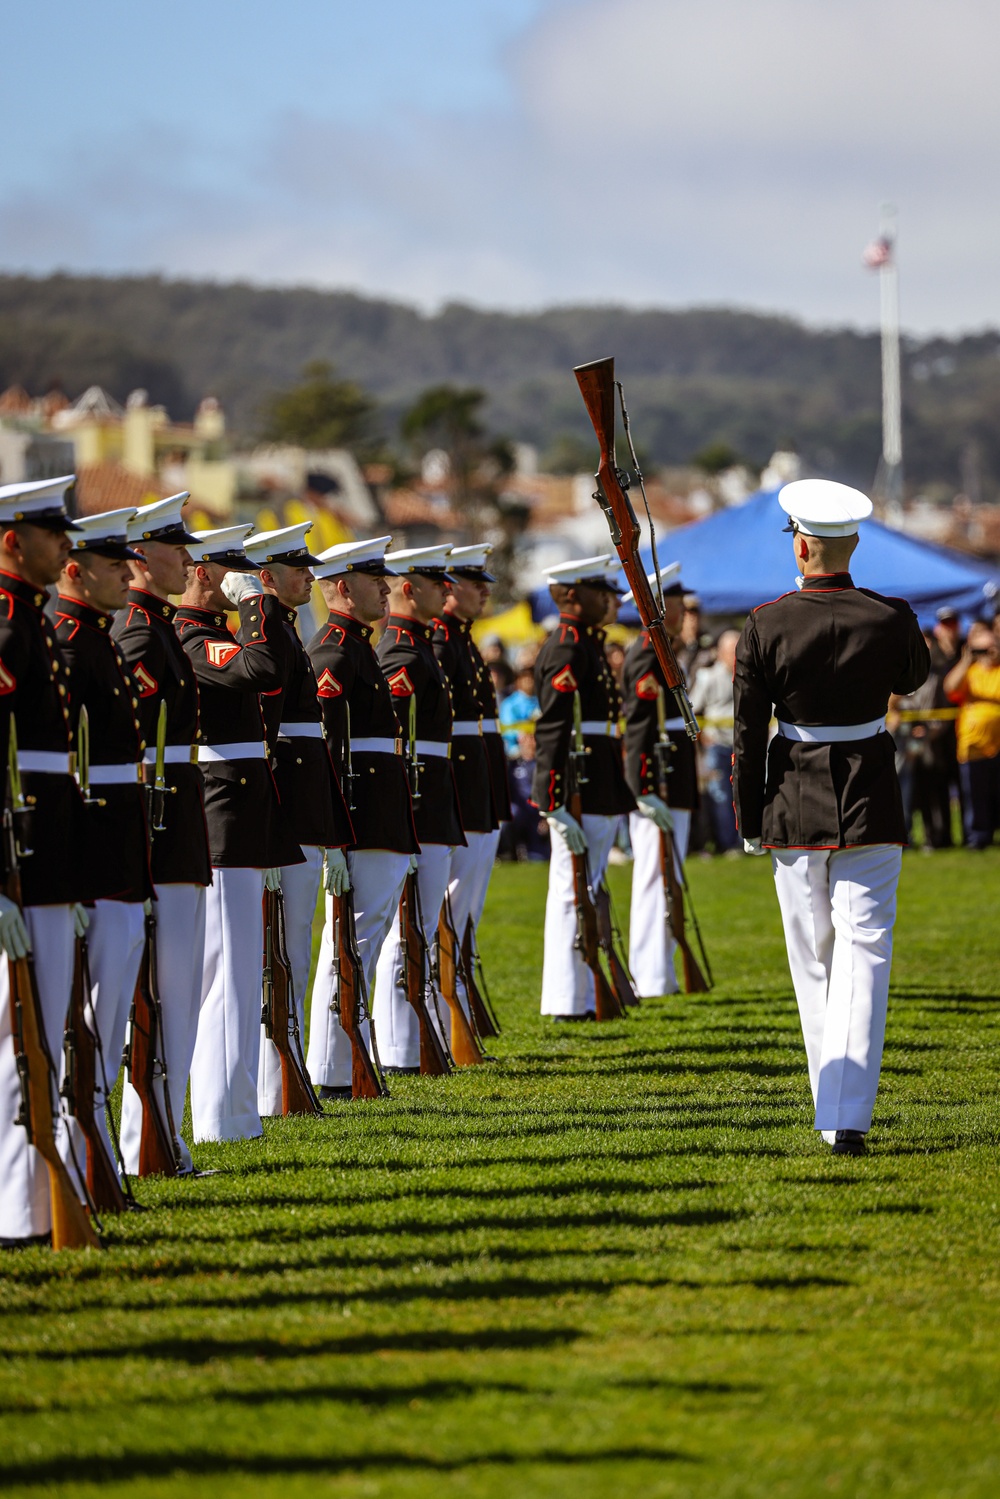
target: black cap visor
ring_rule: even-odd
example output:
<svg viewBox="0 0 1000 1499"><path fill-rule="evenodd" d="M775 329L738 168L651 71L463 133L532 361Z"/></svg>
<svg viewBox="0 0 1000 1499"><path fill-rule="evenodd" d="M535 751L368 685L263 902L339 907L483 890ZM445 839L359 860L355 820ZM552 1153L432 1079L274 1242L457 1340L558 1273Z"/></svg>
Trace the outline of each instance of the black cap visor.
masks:
<svg viewBox="0 0 1000 1499"><path fill-rule="evenodd" d="M314 566L322 566L321 560L304 550L271 555L261 562L250 562L249 567L257 569L275 564L279 564L293 567Z"/></svg>
<svg viewBox="0 0 1000 1499"><path fill-rule="evenodd" d="M197 547L198 539L189 533L181 526L171 526L145 532L139 537L132 539L134 544L140 545L144 542L158 542L163 544L193 546Z"/></svg>
<svg viewBox="0 0 1000 1499"><path fill-rule="evenodd" d="M361 573L372 576L382 576L391 577L398 576L397 572L378 559L366 562L345 564L343 573L328 576L342 576L348 573Z"/></svg>
<svg viewBox="0 0 1000 1499"><path fill-rule="evenodd" d="M42 529L58 532L75 532L82 529L62 508L45 511L40 511L27 514L17 513L13 516L0 519L0 528L21 525L32 525Z"/></svg>
<svg viewBox="0 0 1000 1499"><path fill-rule="evenodd" d="M450 577L476 582L494 583L498 580L484 568L458 566L447 569Z"/></svg>
<svg viewBox="0 0 1000 1499"><path fill-rule="evenodd" d="M141 554L132 549L126 542L112 539L99 539L91 542L85 541L74 545L72 555L77 556L84 554L104 556L116 560L142 560Z"/></svg>

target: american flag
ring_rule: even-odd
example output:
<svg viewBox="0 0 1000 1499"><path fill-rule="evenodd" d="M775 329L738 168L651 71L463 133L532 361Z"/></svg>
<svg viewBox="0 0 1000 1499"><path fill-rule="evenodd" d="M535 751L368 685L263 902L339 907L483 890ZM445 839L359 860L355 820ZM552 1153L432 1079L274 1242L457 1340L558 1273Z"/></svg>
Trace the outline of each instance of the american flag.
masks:
<svg viewBox="0 0 1000 1499"><path fill-rule="evenodd" d="M867 268L876 269L891 263L893 246L891 240L883 236L875 240L866 247L862 257L863 263Z"/></svg>

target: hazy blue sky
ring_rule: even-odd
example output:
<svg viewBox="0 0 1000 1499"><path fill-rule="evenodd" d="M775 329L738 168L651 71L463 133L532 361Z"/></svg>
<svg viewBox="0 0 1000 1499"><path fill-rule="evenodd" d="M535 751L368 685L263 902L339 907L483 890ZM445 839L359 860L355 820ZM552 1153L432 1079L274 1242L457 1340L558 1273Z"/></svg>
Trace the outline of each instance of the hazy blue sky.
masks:
<svg viewBox="0 0 1000 1499"><path fill-rule="evenodd" d="M1000 322L1000 203L997 192L999 8L990 0L374 0L269 0L170 0L31 0L4 17L0 114L0 268L134 271L350 287L434 306L451 299L515 308L581 300L666 305L721 303L786 311L816 321L874 322L877 282L859 266L884 196L900 204L903 322L912 328L953 330Z"/></svg>

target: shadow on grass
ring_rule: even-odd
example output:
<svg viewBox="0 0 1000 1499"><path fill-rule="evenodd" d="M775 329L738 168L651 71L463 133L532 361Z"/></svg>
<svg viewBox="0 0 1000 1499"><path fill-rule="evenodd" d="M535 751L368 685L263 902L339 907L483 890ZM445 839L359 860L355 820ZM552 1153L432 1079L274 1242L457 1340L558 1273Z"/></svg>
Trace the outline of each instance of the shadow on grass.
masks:
<svg viewBox="0 0 1000 1499"><path fill-rule="evenodd" d="M348 1456L332 1452L325 1455L305 1456L300 1453L227 1456L215 1450L164 1452L155 1454L140 1450L118 1457L63 1457L35 1463L0 1464L0 1483L38 1489L61 1483L114 1483L168 1476L174 1479L189 1478L195 1485L209 1477L280 1477L288 1479L311 1475L321 1478L342 1474L376 1471L380 1476L397 1472L455 1473L499 1467L509 1470L541 1466L561 1468L583 1467L603 1463L618 1465L634 1463L699 1462L697 1457L669 1448L652 1445L610 1448L574 1453L546 1449L533 1453L493 1452L452 1459L389 1453L364 1453Z"/></svg>
<svg viewBox="0 0 1000 1499"><path fill-rule="evenodd" d="M130 1339L126 1348L116 1345L86 1346L74 1353L48 1348L26 1355L15 1355L0 1350L0 1358L28 1356L40 1360L60 1362L69 1357L83 1361L121 1360L124 1356L186 1363L193 1366L237 1358L286 1360L333 1356L363 1356L368 1354L442 1352L459 1354L511 1350L522 1351L563 1347L586 1336L582 1329L563 1327L534 1329L484 1329L466 1333L443 1330L426 1330L410 1333L372 1333L293 1344L265 1337L242 1339L194 1338Z"/></svg>

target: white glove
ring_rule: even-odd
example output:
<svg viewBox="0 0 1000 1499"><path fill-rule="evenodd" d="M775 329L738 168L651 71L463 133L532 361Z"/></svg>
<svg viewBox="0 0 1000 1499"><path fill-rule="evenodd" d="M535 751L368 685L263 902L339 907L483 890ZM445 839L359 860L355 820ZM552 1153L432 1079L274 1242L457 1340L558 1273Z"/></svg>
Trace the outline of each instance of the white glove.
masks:
<svg viewBox="0 0 1000 1499"><path fill-rule="evenodd" d="M637 796L637 809L640 814L654 823L659 830L665 832L672 832L674 828L673 818L669 809L659 796L650 793Z"/></svg>
<svg viewBox="0 0 1000 1499"><path fill-rule="evenodd" d="M16 960L25 958L31 952L31 944L22 913L15 902L0 894L0 950L9 957Z"/></svg>
<svg viewBox="0 0 1000 1499"><path fill-rule="evenodd" d="M77 938L83 937L90 925L90 914L82 904L75 904L72 908L74 928L74 933Z"/></svg>
<svg viewBox="0 0 1000 1499"><path fill-rule="evenodd" d="M743 840L744 852L749 855L762 856L769 852L762 847L762 840L760 836L755 838Z"/></svg>
<svg viewBox="0 0 1000 1499"><path fill-rule="evenodd" d="M262 594L262 587L258 575L232 571L226 574L221 583L221 590L235 607L244 600Z"/></svg>
<svg viewBox="0 0 1000 1499"><path fill-rule="evenodd" d="M264 884L267 891L274 892L281 890L281 871L280 867L273 867L264 869Z"/></svg>
<svg viewBox="0 0 1000 1499"><path fill-rule="evenodd" d="M325 857L324 878L325 889L333 896L343 896L352 889L347 860L343 850L339 848L326 849Z"/></svg>
<svg viewBox="0 0 1000 1499"><path fill-rule="evenodd" d="M153 914L153 902L151 898L147 898L143 903L143 910L144 916L149 916Z"/></svg>
<svg viewBox="0 0 1000 1499"><path fill-rule="evenodd" d="M418 871L418 856L415 854L411 854L409 859L408 874L415 875Z"/></svg>
<svg viewBox="0 0 1000 1499"><path fill-rule="evenodd" d="M572 854L583 854L587 847L585 833L580 825L564 807L547 813L546 818L550 829L558 834Z"/></svg>

